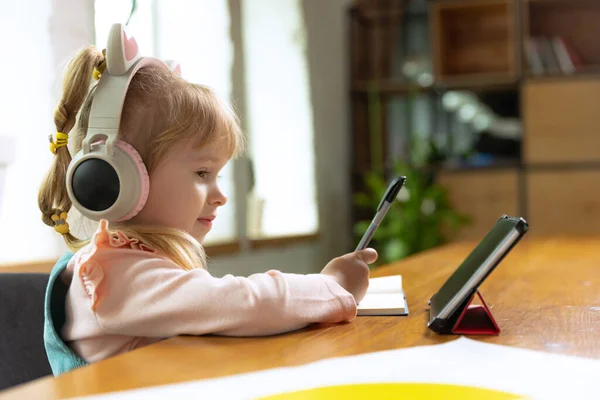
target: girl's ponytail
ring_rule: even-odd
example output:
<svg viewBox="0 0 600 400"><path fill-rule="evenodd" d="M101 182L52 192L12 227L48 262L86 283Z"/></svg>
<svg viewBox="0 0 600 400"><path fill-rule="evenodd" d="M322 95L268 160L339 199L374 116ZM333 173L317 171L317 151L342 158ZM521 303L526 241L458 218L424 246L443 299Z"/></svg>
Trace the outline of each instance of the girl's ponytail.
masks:
<svg viewBox="0 0 600 400"><path fill-rule="evenodd" d="M57 232L61 233L70 249L74 250L79 247L79 240L70 233L66 219L66 214L70 211L72 204L68 196L66 185L66 177L67 169L71 160L71 155L66 144L66 139L76 122L77 115L89 92L91 78L98 78L105 64L105 58L102 52L91 46L80 51L70 63L63 81L63 94L54 112L54 121L57 133L51 140L50 148L55 154L51 167L43 181L38 194L38 205L42 215L42 220L45 224L54 228Z"/></svg>

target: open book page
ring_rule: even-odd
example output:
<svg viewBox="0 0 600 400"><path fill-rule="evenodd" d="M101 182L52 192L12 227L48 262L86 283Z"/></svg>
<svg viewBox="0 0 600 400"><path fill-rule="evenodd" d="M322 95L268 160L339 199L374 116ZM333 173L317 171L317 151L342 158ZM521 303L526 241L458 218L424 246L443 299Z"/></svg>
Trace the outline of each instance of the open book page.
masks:
<svg viewBox="0 0 600 400"><path fill-rule="evenodd" d="M403 293L402 279L402 275L394 275L392 276L387 276L383 277L371 278L369 282L369 287L367 293Z"/></svg>
<svg viewBox="0 0 600 400"><path fill-rule="evenodd" d="M402 278L399 274L394 276L371 278L369 288L365 297L358 305L358 316L371 315L408 315L408 309L402 285Z"/></svg>

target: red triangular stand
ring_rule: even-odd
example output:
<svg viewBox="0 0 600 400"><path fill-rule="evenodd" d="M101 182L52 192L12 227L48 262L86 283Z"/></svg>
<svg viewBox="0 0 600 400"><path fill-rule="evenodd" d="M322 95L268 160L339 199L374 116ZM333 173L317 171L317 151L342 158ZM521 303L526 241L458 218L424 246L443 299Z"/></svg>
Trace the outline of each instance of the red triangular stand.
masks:
<svg viewBox="0 0 600 400"><path fill-rule="evenodd" d="M456 321L452 330L452 333L457 334L463 334L472 335L476 334L483 335L496 335L500 333L500 330L494 318L485 301L479 291L475 291L482 304L480 305L472 305L471 303L475 297L474 294L469 300Z"/></svg>

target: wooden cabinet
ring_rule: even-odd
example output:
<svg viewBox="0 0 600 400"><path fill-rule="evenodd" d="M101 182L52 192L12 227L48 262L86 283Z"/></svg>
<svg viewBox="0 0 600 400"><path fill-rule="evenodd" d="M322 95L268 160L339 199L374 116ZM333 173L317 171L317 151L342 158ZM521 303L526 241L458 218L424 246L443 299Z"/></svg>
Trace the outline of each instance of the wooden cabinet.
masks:
<svg viewBox="0 0 600 400"><path fill-rule="evenodd" d="M518 195L519 173L516 169L477 171L447 171L439 174L439 183L448 190L451 204L459 212L472 217L471 225L464 227L452 240L479 240L487 233L501 215L506 214L513 216L519 216L519 200Z"/></svg>
<svg viewBox="0 0 600 400"><path fill-rule="evenodd" d="M575 235L600 234L600 170L574 170L554 171L549 170L545 171L527 171L527 197L528 219L532 228L530 233L541 236L554 235Z"/></svg>
<svg viewBox="0 0 600 400"><path fill-rule="evenodd" d="M581 77L572 79L530 81L524 84L523 114L524 132L523 158L527 169L525 182L527 218L531 225L531 234L544 236L553 235L573 235L600 234L600 135L598 129L600 118L600 80L596 77Z"/></svg>
<svg viewBox="0 0 600 400"><path fill-rule="evenodd" d="M525 131L524 140L524 159L526 164L541 163L562 163L600 161L600 78L589 79L554 80L531 82L524 84L523 119Z"/></svg>

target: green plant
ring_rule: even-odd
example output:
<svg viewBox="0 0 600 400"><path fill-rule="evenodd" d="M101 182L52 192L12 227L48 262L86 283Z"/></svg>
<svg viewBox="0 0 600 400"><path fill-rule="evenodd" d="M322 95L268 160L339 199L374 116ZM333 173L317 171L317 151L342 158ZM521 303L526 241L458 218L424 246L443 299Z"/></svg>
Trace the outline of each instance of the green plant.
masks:
<svg viewBox="0 0 600 400"><path fill-rule="evenodd" d="M410 139L412 152L408 156L409 162L396 161L391 171L385 172L381 145L382 141L380 93L375 83L371 83L369 93L369 110L372 168L364 174L365 191L354 194L354 204L369 213L374 213L389 183L385 176L406 176L406 182L375 234L372 245L379 251L379 259L375 265L389 263L421 251L446 243L446 234L456 231L469 222L470 218L453 210L449 201L446 189L435 181L433 166L444 160L444 155L431 141L423 139L421 135L411 135ZM358 241L370 224L371 220L361 220L354 225L354 232ZM410 107L414 95L409 92L407 99ZM408 120L408 125L412 126L412 121Z"/></svg>
<svg viewBox="0 0 600 400"><path fill-rule="evenodd" d="M469 218L453 210L449 202L446 190L440 185L433 182L433 174L430 170L412 167L402 162L398 162L394 165L393 172L394 176L403 175L407 178L406 185L400 192L397 200L392 206L373 237L373 246L379 251L379 259L376 265L383 264L398 260L415 253L437 246L446 242L445 234L457 230L469 221ZM357 206L375 212L388 183L380 172L368 172L365 176L366 191L355 194L354 201ZM354 232L358 239L363 235L370 224L370 220L363 220L355 223Z"/></svg>

